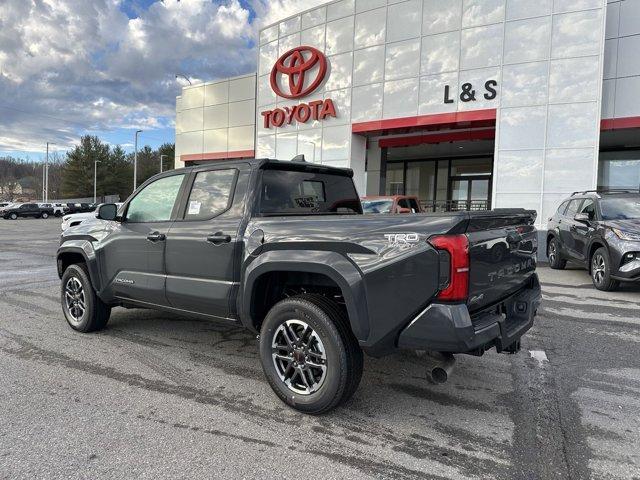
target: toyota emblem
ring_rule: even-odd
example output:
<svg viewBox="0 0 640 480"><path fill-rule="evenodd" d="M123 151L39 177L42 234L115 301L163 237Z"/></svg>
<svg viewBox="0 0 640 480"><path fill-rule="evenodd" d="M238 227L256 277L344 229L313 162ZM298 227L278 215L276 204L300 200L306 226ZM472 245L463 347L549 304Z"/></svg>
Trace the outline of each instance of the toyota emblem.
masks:
<svg viewBox="0 0 640 480"><path fill-rule="evenodd" d="M307 46L301 46L292 49L283 54L276 62L271 72L270 81L272 89L278 96L289 99L295 99L303 97L314 91L323 81L327 71L327 59L318 49ZM314 73L315 77L311 83L306 82L308 73L317 65L320 67ZM288 82L283 78L282 87L288 87L288 93L281 88L279 81L279 77L288 77Z"/></svg>

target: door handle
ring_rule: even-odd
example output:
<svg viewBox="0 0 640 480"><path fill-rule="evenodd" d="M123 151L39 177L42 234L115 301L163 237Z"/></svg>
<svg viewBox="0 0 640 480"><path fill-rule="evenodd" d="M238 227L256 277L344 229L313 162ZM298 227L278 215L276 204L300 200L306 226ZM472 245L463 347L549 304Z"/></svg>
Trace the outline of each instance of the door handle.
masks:
<svg viewBox="0 0 640 480"><path fill-rule="evenodd" d="M158 232L153 232L149 234L146 236L147 240L155 243L156 242L163 241L166 239L166 235Z"/></svg>
<svg viewBox="0 0 640 480"><path fill-rule="evenodd" d="M211 235L207 235L206 241L215 245L220 245L226 243L230 243L231 241L231 237L230 235L226 235L221 232L217 232L217 233Z"/></svg>

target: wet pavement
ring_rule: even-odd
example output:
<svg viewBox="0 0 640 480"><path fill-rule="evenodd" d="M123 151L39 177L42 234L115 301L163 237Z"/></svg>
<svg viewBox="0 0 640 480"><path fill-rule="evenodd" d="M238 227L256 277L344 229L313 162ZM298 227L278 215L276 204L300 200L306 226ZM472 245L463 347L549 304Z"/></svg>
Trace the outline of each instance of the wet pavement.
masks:
<svg viewBox="0 0 640 480"><path fill-rule="evenodd" d="M362 382L353 399L340 409L321 417L304 416L286 407L272 394L259 365L256 338L241 328L150 311L115 309L106 331L83 336L67 327L59 306L59 287L54 258L59 232L59 220L0 221L0 478L212 478L383 478L640 479L640 285L611 294L594 290L585 271L539 269L545 298L536 325L523 340L523 350L517 355L485 354L482 358L459 356L451 381L444 385L432 385L425 380L425 360L408 352L381 359L366 358Z"/></svg>

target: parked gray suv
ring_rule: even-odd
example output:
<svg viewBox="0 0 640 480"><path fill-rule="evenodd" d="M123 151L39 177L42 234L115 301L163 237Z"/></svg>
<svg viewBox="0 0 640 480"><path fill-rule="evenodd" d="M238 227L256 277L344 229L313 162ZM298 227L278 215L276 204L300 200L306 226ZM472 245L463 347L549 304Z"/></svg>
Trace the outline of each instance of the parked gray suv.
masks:
<svg viewBox="0 0 640 480"><path fill-rule="evenodd" d="M584 265L589 271L594 285L597 289L607 291L616 289L621 282L640 282L640 192L624 190L576 192L561 204L554 216L548 220L547 253L551 269L564 269L568 260Z"/></svg>

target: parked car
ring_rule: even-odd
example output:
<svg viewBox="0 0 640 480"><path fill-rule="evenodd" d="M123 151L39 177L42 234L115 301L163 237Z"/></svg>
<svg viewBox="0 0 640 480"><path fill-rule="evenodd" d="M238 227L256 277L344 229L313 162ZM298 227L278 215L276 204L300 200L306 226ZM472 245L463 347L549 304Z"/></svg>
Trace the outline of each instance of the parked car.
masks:
<svg viewBox="0 0 640 480"><path fill-rule="evenodd" d="M562 203L548 224L547 253L550 267L554 269L564 269L568 260L581 264L589 271L594 285L598 290L611 291L619 287L620 282L640 282L640 191L592 191L576 192Z"/></svg>
<svg viewBox="0 0 640 480"><path fill-rule="evenodd" d="M40 208L51 209L53 210L53 215L57 217L61 217L64 213L64 205L59 203L39 203L38 205Z"/></svg>
<svg viewBox="0 0 640 480"><path fill-rule="evenodd" d="M292 408L315 414L328 411L350 397L358 387L363 367L363 352L379 357L405 348L442 352L446 367L452 365L454 353L481 355L490 347L507 354L519 351L521 336L531 328L541 297L536 268L537 236L534 211L519 209L479 212L385 216L364 215L350 170L292 161L248 160L220 162L162 173L146 181L119 210L113 203L99 206L98 221L64 231L57 255L63 313L70 327L85 333L105 328L112 309L118 306L152 308L241 325L259 335L259 355L266 378L277 396ZM508 246L507 254L499 259L486 255L486 243L498 240Z"/></svg>
<svg viewBox="0 0 640 480"><path fill-rule="evenodd" d="M422 211L417 197L413 196L395 195L389 196L366 196L361 199L364 214L396 214L419 213Z"/></svg>
<svg viewBox="0 0 640 480"><path fill-rule="evenodd" d="M89 221L97 220L95 210L90 212L80 213L71 214L63 216L61 225L61 229L64 233L68 228L74 227L83 223ZM121 203L114 204L119 208L123 205Z"/></svg>
<svg viewBox="0 0 640 480"><path fill-rule="evenodd" d="M41 207L35 203L25 203L20 205L16 205L6 209L2 213L3 218L15 220L19 218L32 217L45 219L53 215L53 208L49 207Z"/></svg>

